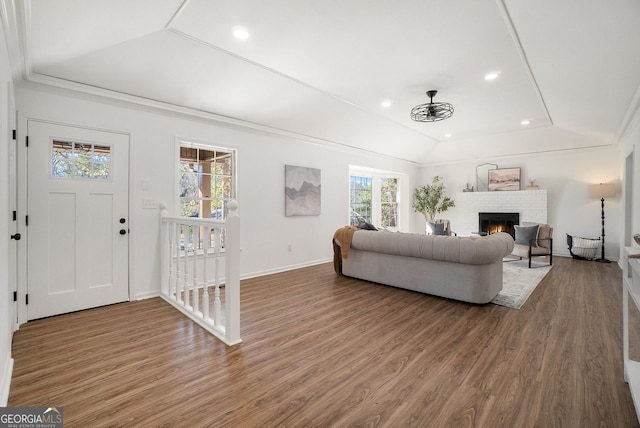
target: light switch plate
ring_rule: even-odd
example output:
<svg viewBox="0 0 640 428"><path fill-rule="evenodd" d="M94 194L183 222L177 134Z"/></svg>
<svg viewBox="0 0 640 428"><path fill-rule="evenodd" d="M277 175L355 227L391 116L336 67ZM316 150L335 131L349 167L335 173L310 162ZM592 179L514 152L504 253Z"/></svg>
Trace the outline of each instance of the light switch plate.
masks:
<svg viewBox="0 0 640 428"><path fill-rule="evenodd" d="M155 200L148 199L144 199L143 202L143 209L157 209L158 207L158 202Z"/></svg>

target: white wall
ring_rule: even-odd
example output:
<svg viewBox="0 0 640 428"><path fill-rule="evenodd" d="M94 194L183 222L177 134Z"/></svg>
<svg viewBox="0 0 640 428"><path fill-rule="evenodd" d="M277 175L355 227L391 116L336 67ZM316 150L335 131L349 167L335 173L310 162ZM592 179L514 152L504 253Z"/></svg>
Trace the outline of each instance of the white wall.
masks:
<svg viewBox="0 0 640 428"><path fill-rule="evenodd" d="M12 370L11 347L11 339L13 320L9 319L13 312L11 309L8 267L9 256L8 245L16 242L9 240L9 200L8 151L10 140L10 131L8 127L8 118L9 88L12 80L4 33L0 30L0 406L6 406L7 402Z"/></svg>
<svg viewBox="0 0 640 428"><path fill-rule="evenodd" d="M465 187L468 179L475 186L476 166L486 162L496 163L500 168L520 167L523 190L529 178L535 178L540 189L546 189L548 196L548 223L554 227L554 253L561 255L570 255L566 243L566 234L596 238L601 235L601 200L589 198L587 189L589 184L604 182L617 182L619 190L618 196L605 200L605 256L613 261L619 258L621 210L621 171L619 150L611 148L562 151L525 156L482 160L471 163L455 163L443 165L431 165L423 168L421 184L430 182L433 175L443 175L448 194L453 195ZM455 231L455 223L451 229Z"/></svg>
<svg viewBox="0 0 640 428"><path fill-rule="evenodd" d="M253 276L330 260L332 253L331 239L335 230L348 223L348 165L357 165L407 174L410 178L406 188L407 220L403 229L410 231L409 192L415 185L410 179L419 175L419 168L413 164L353 150L310 143L282 136L202 119L39 85L30 84L16 89L16 99L21 118L36 118L77 125L129 132L131 136L130 201L130 271L133 299L156 295L159 289L158 258L158 211L142 209L142 199L167 201L170 212L174 212L175 137L180 137L237 149L238 200L241 219L242 277ZM284 168L285 164L307 166L322 169L322 211L319 217L284 217ZM142 190L143 179L151 184L149 190Z"/></svg>

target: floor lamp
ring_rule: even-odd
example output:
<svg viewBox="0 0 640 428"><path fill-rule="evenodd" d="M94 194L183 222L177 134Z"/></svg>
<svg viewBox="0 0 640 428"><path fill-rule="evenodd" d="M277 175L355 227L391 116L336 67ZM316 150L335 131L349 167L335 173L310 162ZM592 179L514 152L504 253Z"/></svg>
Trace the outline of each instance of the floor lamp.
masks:
<svg viewBox="0 0 640 428"><path fill-rule="evenodd" d="M601 198L601 218L602 222L601 243L601 258L594 260L602 263L610 263L610 260L605 258L605 223L604 204L605 198L611 197L615 196L616 192L616 185L611 183L601 183L597 184L589 185L589 193L590 197L595 198Z"/></svg>

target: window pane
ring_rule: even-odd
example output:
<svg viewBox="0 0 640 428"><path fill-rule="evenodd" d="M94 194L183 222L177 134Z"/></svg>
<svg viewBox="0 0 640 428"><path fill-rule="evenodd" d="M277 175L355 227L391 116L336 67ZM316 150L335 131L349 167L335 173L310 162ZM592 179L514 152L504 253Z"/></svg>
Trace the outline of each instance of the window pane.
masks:
<svg viewBox="0 0 640 428"><path fill-rule="evenodd" d="M52 162L52 176L57 177L71 177L73 170L73 144L69 142L53 141Z"/></svg>
<svg viewBox="0 0 640 428"><path fill-rule="evenodd" d="M371 195L371 177L350 176L350 191L351 195L350 206L350 225L357 225L360 219L371 223L372 202Z"/></svg>
<svg viewBox="0 0 640 428"><path fill-rule="evenodd" d="M181 207L180 216L189 217L199 217L199 206L200 204L198 199L181 198Z"/></svg>
<svg viewBox="0 0 640 428"><path fill-rule="evenodd" d="M219 157L217 161L218 166L219 164L220 170L220 174L223 174L229 176L232 174L231 162L231 158L230 154L226 153L222 155L224 156Z"/></svg>
<svg viewBox="0 0 640 428"><path fill-rule="evenodd" d="M225 199L230 199L232 195L231 193L232 187L232 181L230 176L226 176L222 178L222 197Z"/></svg>
<svg viewBox="0 0 640 428"><path fill-rule="evenodd" d="M89 144L78 143L74 143L74 159L75 175L79 177L88 178L92 176L92 146Z"/></svg>
<svg viewBox="0 0 640 428"><path fill-rule="evenodd" d="M94 162L93 166L92 177L92 178L99 179L109 179L110 175L110 163L100 163Z"/></svg>
<svg viewBox="0 0 640 428"><path fill-rule="evenodd" d="M215 177L214 186L214 192L212 193L212 197L214 197L218 199L222 199L223 197L223 182L221 177Z"/></svg>
<svg viewBox="0 0 640 428"><path fill-rule="evenodd" d="M180 166L179 193L179 197L190 197L194 198L199 197L198 174L191 165L184 163L183 162Z"/></svg>
<svg viewBox="0 0 640 428"><path fill-rule="evenodd" d="M198 160L200 164L206 163L204 162L206 161L210 162L209 163L215 159L215 151L201 149L197 149L199 153L198 154Z"/></svg>
<svg viewBox="0 0 640 428"><path fill-rule="evenodd" d="M93 146L92 161L92 178L101 179L110 179L111 152L111 148L109 146L95 145Z"/></svg>
<svg viewBox="0 0 640 428"><path fill-rule="evenodd" d="M219 200L213 200L210 202L211 206L211 213L210 218L213 219L218 220L222 220L227 217L225 217L222 206L222 202Z"/></svg>
<svg viewBox="0 0 640 428"><path fill-rule="evenodd" d="M397 201L397 190L398 184L396 178L381 178L381 222L384 227L397 227L398 208Z"/></svg>
<svg viewBox="0 0 640 428"><path fill-rule="evenodd" d="M213 196L211 189L212 178L211 174L205 173L198 173L198 191L201 196L205 198L209 198Z"/></svg>

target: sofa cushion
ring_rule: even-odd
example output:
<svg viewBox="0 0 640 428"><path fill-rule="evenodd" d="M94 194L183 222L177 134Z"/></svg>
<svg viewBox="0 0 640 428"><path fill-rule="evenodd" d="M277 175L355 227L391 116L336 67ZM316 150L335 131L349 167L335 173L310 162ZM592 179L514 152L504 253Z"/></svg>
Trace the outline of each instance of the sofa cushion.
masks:
<svg viewBox="0 0 640 428"><path fill-rule="evenodd" d="M536 241L538 237L539 225L529 226L523 226L515 225L515 244L525 245L529 246L530 242L532 247L537 247Z"/></svg>
<svg viewBox="0 0 640 428"><path fill-rule="evenodd" d="M514 244L514 247L511 253L513 255L524 258L529 258L529 245ZM549 249L544 247L538 246L540 247L531 247L531 256L538 256L549 255Z"/></svg>
<svg viewBox="0 0 640 428"><path fill-rule="evenodd" d="M375 232L363 230L357 230L352 237L351 248L358 250L443 261L476 265L493 263L500 260L513 250L513 239L508 233L498 233L485 237L470 237L448 236L415 234L383 231Z"/></svg>

